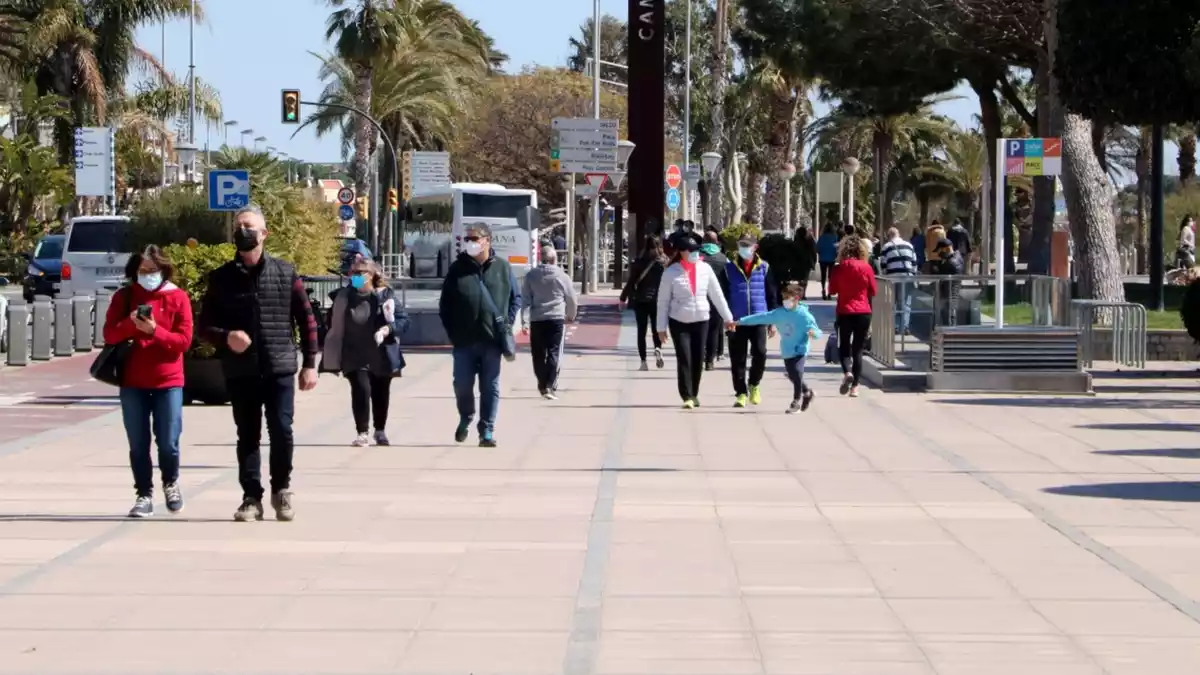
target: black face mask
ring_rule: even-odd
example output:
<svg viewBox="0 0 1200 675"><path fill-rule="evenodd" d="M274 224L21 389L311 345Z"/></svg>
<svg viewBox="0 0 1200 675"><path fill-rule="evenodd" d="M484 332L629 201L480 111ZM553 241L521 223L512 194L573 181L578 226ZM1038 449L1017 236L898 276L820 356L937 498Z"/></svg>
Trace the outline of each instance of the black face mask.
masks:
<svg viewBox="0 0 1200 675"><path fill-rule="evenodd" d="M259 233L255 230L244 228L237 228L234 233L234 244L239 252L246 252L253 251L259 245Z"/></svg>

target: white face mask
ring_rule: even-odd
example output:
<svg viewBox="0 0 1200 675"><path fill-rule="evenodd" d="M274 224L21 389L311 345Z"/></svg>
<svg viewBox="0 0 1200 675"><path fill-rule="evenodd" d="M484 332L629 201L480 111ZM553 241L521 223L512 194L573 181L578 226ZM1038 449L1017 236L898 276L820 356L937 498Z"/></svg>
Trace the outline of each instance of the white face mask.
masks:
<svg viewBox="0 0 1200 675"><path fill-rule="evenodd" d="M739 253L740 257L745 260L750 260L753 258L755 251L754 247L739 247Z"/></svg>
<svg viewBox="0 0 1200 675"><path fill-rule="evenodd" d="M785 309L791 310L795 309L798 305L798 301L793 299L786 299L782 301Z"/></svg>
<svg viewBox="0 0 1200 675"><path fill-rule="evenodd" d="M465 252L472 257L476 257L482 252L483 248L482 243L475 241L467 241L464 247Z"/></svg>
<svg viewBox="0 0 1200 675"><path fill-rule="evenodd" d="M162 286L163 280L161 272L155 272L147 274L138 274L138 283L146 290L152 292L157 290Z"/></svg>
<svg viewBox="0 0 1200 675"><path fill-rule="evenodd" d="M688 261L694 264L700 262L700 256L699 252L690 252L687 257Z"/></svg>

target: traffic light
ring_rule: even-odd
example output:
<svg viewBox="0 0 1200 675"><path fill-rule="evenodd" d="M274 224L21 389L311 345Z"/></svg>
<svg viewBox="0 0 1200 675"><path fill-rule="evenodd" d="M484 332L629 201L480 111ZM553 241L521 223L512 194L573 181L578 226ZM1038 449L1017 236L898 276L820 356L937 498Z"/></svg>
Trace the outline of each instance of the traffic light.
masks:
<svg viewBox="0 0 1200 675"><path fill-rule="evenodd" d="M369 204L366 196L361 196L356 199L356 207L357 217L360 219L368 219L369 215Z"/></svg>
<svg viewBox="0 0 1200 675"><path fill-rule="evenodd" d="M299 124L300 120L300 94L299 90L282 90L282 122L286 124Z"/></svg>
<svg viewBox="0 0 1200 675"><path fill-rule="evenodd" d="M393 188L388 190L387 196L389 212L398 212L398 194L396 189Z"/></svg>

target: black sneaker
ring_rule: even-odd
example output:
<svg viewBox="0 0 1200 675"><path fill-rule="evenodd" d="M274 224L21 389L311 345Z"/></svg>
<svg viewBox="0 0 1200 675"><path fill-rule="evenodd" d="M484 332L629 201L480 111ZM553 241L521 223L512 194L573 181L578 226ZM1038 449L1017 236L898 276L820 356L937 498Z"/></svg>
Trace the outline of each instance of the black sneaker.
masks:
<svg viewBox="0 0 1200 675"><path fill-rule="evenodd" d="M847 373L844 377L839 389L839 393L844 396L848 394L852 386L853 381L853 377Z"/></svg>
<svg viewBox="0 0 1200 675"><path fill-rule="evenodd" d="M464 443L468 437L470 428L471 419L468 418L461 420L455 431L454 440L458 443Z"/></svg>
<svg viewBox="0 0 1200 675"><path fill-rule="evenodd" d="M262 500L249 497L245 497L234 515L234 520L238 522L263 521L264 517L264 510Z"/></svg>
<svg viewBox="0 0 1200 675"><path fill-rule="evenodd" d="M145 518L153 515L154 509L151 496L138 496L134 505L129 512L127 517L134 518Z"/></svg>
<svg viewBox="0 0 1200 675"><path fill-rule="evenodd" d="M795 414L803 409L804 405L801 400L793 400L790 405L785 412L785 414Z"/></svg>
<svg viewBox="0 0 1200 675"><path fill-rule="evenodd" d="M803 413L803 411L807 411L811 404L815 396L814 392L810 390L804 393L802 397L800 409Z"/></svg>
<svg viewBox="0 0 1200 675"><path fill-rule="evenodd" d="M171 483L164 486L165 501L167 508L170 513L178 513L184 509L184 500L180 489L177 483Z"/></svg>
<svg viewBox="0 0 1200 675"><path fill-rule="evenodd" d="M495 439L492 431L485 431L480 434L479 446L485 448L493 448L497 447L497 442Z"/></svg>
<svg viewBox="0 0 1200 675"><path fill-rule="evenodd" d="M712 371L716 368L715 367L714 363L710 362L706 362L704 368L705 371Z"/></svg>
<svg viewBox="0 0 1200 675"><path fill-rule="evenodd" d="M294 519L294 513L292 505L292 493L288 490L282 490L272 494L271 501L276 516L276 520L280 521L289 522Z"/></svg>

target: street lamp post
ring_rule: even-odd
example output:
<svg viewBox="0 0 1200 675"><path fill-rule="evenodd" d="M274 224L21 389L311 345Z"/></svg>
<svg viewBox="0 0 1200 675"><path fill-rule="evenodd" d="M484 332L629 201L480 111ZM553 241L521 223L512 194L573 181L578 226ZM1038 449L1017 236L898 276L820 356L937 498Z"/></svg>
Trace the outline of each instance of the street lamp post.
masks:
<svg viewBox="0 0 1200 675"><path fill-rule="evenodd" d="M197 148L194 144L187 142L180 142L175 145L175 149L179 160L179 165L182 173L186 176L190 167L193 167L197 152ZM194 180L194 174L190 179Z"/></svg>
<svg viewBox="0 0 1200 675"><path fill-rule="evenodd" d="M194 35L196 4L195 0L191 0L189 18L189 101L188 142L193 148L190 159L186 162L189 172L195 174L195 151L196 137L195 133L196 101L196 90L194 44ZM192 181L196 180L193 174Z"/></svg>
<svg viewBox="0 0 1200 675"><path fill-rule="evenodd" d="M626 249L623 245L624 237L624 202L620 200L619 193L627 175L626 169L628 161L636 147L635 143L626 139L619 140L617 156L618 162L618 171L608 173L608 182L611 190L616 196L613 201L614 210L613 245L613 288L619 290L622 286L624 265L623 260ZM633 260L633 254L630 250L629 260ZM632 247L637 242L630 242Z"/></svg>
<svg viewBox="0 0 1200 675"><path fill-rule="evenodd" d="M241 145L244 149L247 136L254 133L254 129L246 129L241 131Z"/></svg>
<svg viewBox="0 0 1200 675"><path fill-rule="evenodd" d="M224 123L224 145L228 148L228 135L230 127L234 126L238 124L238 120L230 120L225 122Z"/></svg>
<svg viewBox="0 0 1200 675"><path fill-rule="evenodd" d="M846 157L841 164L842 171L848 176L848 210L846 222L849 226L854 226L855 207L854 203L855 195L855 184L854 177L860 167L860 163L858 159L853 157Z"/></svg>
<svg viewBox="0 0 1200 675"><path fill-rule="evenodd" d="M722 161L722 156L716 152L711 151L704 153L701 157L701 164L706 184L711 184L712 178L719 168ZM704 213L703 223L705 227L712 225L710 213L713 210L709 208L708 200L711 199L711 189L706 189L703 207Z"/></svg>
<svg viewBox="0 0 1200 675"><path fill-rule="evenodd" d="M784 208L783 229L785 236L790 236L792 229L792 225L791 218L792 214L791 203L791 181L795 175L796 169L794 165L790 162L784 164L778 173L783 182L784 194Z"/></svg>
<svg viewBox="0 0 1200 675"><path fill-rule="evenodd" d="M254 149L257 150L259 143L265 143L268 139L264 136L259 136L254 139Z"/></svg>
<svg viewBox="0 0 1200 675"><path fill-rule="evenodd" d="M599 271L600 194L598 190L592 197L591 213L590 248L588 260L588 274L585 280L585 288L590 292L598 291ZM600 47L601 31L601 23L600 0L594 0L592 36L593 46L593 108L594 118L598 120L601 115L600 99L601 69L600 65L601 59Z"/></svg>

